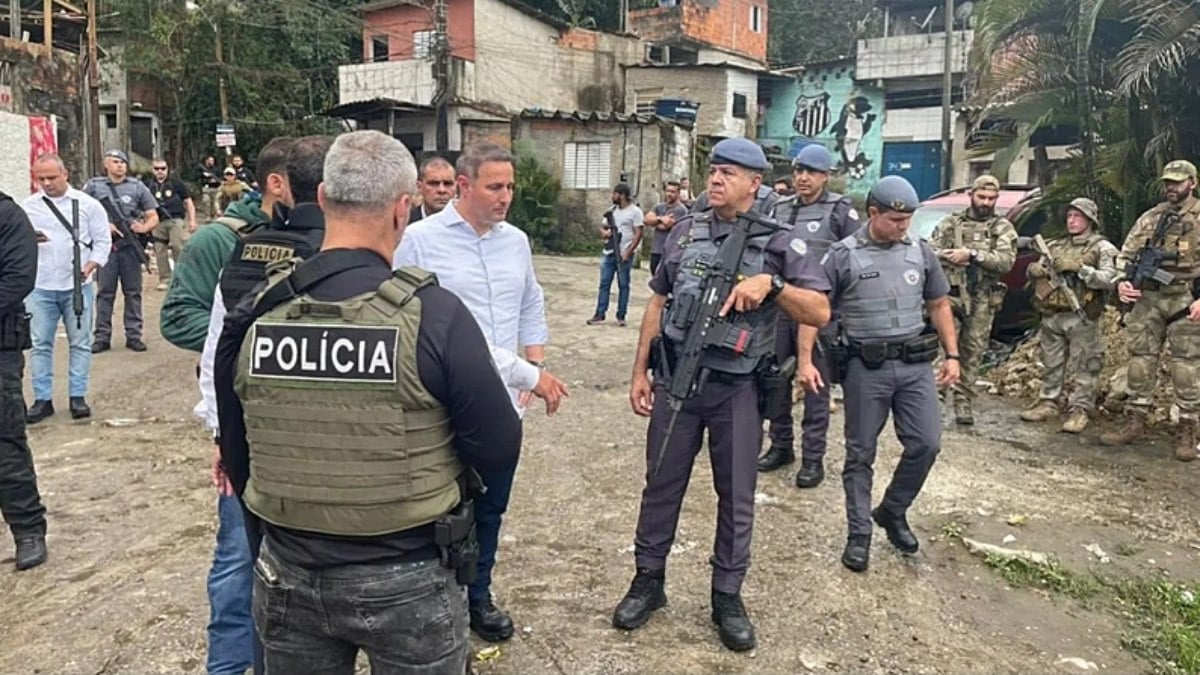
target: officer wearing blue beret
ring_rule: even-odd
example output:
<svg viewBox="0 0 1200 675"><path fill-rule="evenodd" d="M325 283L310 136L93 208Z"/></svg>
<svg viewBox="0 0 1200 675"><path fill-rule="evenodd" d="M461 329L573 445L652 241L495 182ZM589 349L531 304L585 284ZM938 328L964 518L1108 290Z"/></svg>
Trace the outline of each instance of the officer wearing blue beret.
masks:
<svg viewBox="0 0 1200 675"><path fill-rule="evenodd" d="M953 385L959 379L957 340L948 295L950 288L934 251L926 242L910 238L908 231L919 200L914 188L903 178L891 176L880 179L868 197L868 223L853 235L832 245L821 261L831 291L830 298L839 321L834 364L843 381L846 455L843 474L849 532L841 563L858 573L868 569L872 521L885 530L890 543L905 554L917 553L919 543L906 521L906 513L924 484L939 451L941 430L937 388ZM872 479L879 434L891 413L903 451L899 464L879 506L871 510ZM812 363L811 350L818 329L801 325L801 353L797 378L809 392L828 386ZM936 377L931 363L938 354L939 340L946 356ZM925 332L926 317L936 331L936 336Z"/></svg>

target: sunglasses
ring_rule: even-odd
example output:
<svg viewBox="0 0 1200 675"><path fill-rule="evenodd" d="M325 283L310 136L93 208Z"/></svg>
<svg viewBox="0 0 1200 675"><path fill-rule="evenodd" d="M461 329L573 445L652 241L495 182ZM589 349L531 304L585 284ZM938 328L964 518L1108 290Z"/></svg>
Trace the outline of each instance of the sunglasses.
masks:
<svg viewBox="0 0 1200 675"><path fill-rule="evenodd" d="M153 167L154 172L155 171L166 171L168 167L162 166L160 166Z"/></svg>

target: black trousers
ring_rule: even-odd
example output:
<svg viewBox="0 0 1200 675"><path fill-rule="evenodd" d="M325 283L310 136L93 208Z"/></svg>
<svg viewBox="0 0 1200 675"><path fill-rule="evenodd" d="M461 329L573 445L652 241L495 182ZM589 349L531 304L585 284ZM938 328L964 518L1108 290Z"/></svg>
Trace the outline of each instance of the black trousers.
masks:
<svg viewBox="0 0 1200 675"><path fill-rule="evenodd" d="M0 512L15 537L46 534L45 508L40 501L32 455L27 442L25 416L26 410L22 387L24 368L24 354L18 350L2 350L0 354Z"/></svg>

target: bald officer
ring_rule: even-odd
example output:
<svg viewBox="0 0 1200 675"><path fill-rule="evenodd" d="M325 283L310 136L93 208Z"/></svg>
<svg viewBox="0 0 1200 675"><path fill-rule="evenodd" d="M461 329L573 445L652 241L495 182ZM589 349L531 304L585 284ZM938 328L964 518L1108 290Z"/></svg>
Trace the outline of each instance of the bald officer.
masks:
<svg viewBox="0 0 1200 675"><path fill-rule="evenodd" d="M832 244L851 235L861 227L858 215L850 199L827 189L827 183L834 165L834 157L823 145L813 143L802 148L793 161L794 195L781 199L774 208L773 218L807 243L810 256L819 260ZM816 488L824 478L823 461L830 415L830 395L828 387L805 396L802 423L802 465L795 478L799 488ZM771 442L769 450L759 460L758 471L769 472L794 462L794 419L790 405L787 412L771 420L769 434ZM776 354L781 361L797 354L797 325L781 316L777 333ZM827 380L829 375L827 351L836 334L836 321L832 321L822 329L819 340L821 345L813 356L813 363Z"/></svg>
<svg viewBox="0 0 1200 675"><path fill-rule="evenodd" d="M753 648L757 641L739 592L750 561L757 457L762 439L762 415L759 410L760 388L756 374L773 350L776 319L781 310L798 322L820 326L828 322L827 284L814 258L805 256L806 245L783 229L749 239L739 269L742 279L732 290L724 308L728 322L750 336L737 344L742 351L710 347L701 356L700 367L711 373L702 389L673 414L662 362L675 363L692 320L687 311L701 301L704 277L727 237L738 225L737 213L752 210L768 162L761 148L747 139L724 139L713 148L707 184L711 210L685 217L672 230L665 247L665 257L649 285L654 293L644 314L630 390L631 405L636 414L650 418L647 440L647 471L635 541L636 577L614 613L613 625L630 631L646 623L652 611L665 605L664 583L666 560L673 543L682 501L706 430L718 502L717 532L712 558L712 617L724 645L735 652ZM662 339L653 385L649 376L652 341L657 344Z"/></svg>
<svg viewBox="0 0 1200 675"><path fill-rule="evenodd" d="M959 378L959 355L946 278L932 247L908 236L912 213L920 203L914 188L903 178L890 176L880 180L868 196L868 225L832 246L822 262L840 324L840 365L844 374L846 458L843 473L849 534L841 563L857 573L867 570L873 521L886 531L889 541L903 553L915 553L920 545L906 521L906 512L921 489L939 451L941 432L937 388L953 385ZM891 412L894 416L894 428L903 448L901 460L878 508L871 510L872 477L878 437ZM816 391L825 383L810 359L817 329L802 325L799 378L807 390ZM931 364L937 354L939 339L946 356L935 380ZM926 313L938 337L926 332Z"/></svg>

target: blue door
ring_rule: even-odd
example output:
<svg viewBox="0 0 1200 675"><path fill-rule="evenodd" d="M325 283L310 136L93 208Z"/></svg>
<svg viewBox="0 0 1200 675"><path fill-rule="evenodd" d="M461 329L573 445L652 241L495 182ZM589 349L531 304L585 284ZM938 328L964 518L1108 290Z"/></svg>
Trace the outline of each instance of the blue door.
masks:
<svg viewBox="0 0 1200 675"><path fill-rule="evenodd" d="M882 175L900 175L914 185L919 197L923 200L940 191L941 149L941 141L929 142L904 142L884 143Z"/></svg>

